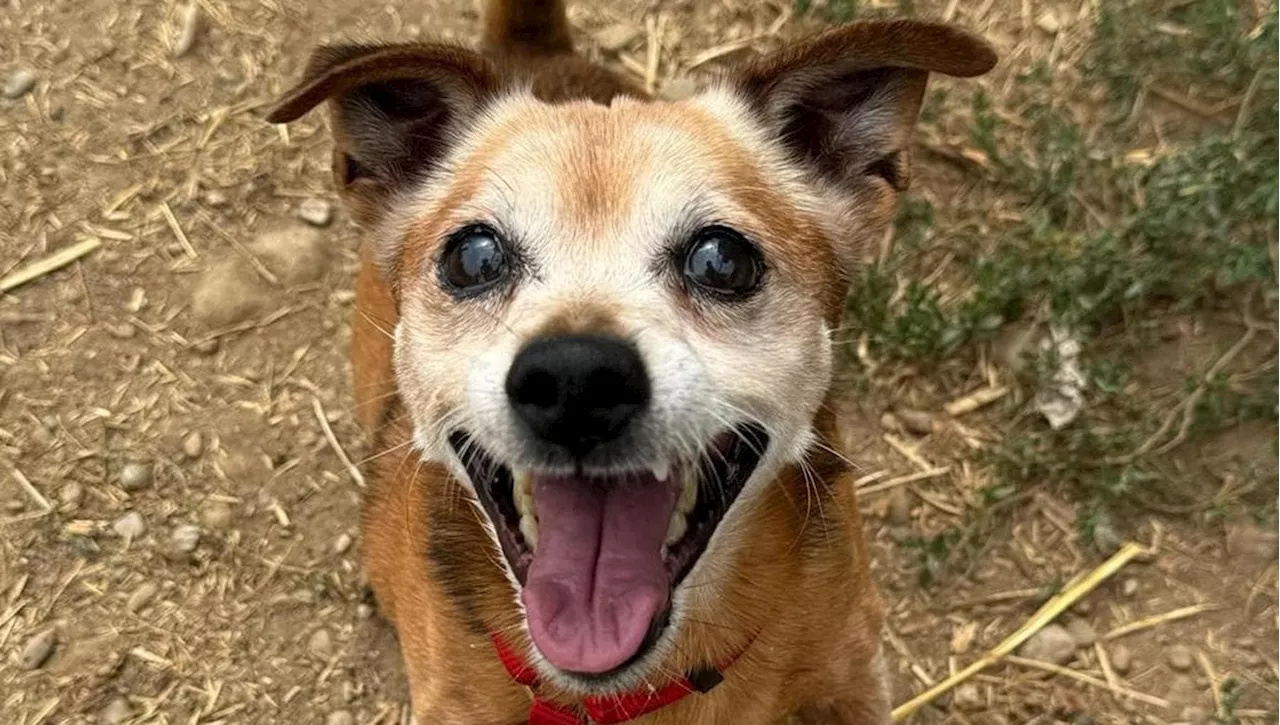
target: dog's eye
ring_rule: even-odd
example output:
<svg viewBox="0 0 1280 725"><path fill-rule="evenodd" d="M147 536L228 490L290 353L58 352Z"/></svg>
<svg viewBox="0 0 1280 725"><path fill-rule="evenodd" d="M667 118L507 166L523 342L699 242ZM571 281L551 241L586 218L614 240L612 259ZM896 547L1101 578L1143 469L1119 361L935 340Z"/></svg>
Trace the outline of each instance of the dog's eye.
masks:
<svg viewBox="0 0 1280 725"><path fill-rule="evenodd" d="M763 264L758 248L740 234L725 227L714 226L705 228L696 234L685 256L683 272L686 279L700 289L725 297L745 297L756 290L763 272Z"/></svg>
<svg viewBox="0 0 1280 725"><path fill-rule="evenodd" d="M440 273L443 280L457 295L470 296L484 291L506 278L509 272L509 259L501 239L495 230L483 226L471 226L455 232L447 242L440 263Z"/></svg>

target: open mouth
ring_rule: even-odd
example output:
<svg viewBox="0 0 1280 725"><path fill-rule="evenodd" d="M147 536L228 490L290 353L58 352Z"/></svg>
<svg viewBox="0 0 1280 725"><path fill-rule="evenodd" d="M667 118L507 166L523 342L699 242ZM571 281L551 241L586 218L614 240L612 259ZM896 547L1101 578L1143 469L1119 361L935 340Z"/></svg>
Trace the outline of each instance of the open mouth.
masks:
<svg viewBox="0 0 1280 725"><path fill-rule="evenodd" d="M701 557L717 527L758 465L769 441L762 427L748 423L716 435L697 463L593 474L510 467L498 462L462 431L451 434L450 443L462 461L499 540L504 555L521 586L531 636L546 660L563 671L597 677L629 665L657 641L668 620L671 594Z"/></svg>

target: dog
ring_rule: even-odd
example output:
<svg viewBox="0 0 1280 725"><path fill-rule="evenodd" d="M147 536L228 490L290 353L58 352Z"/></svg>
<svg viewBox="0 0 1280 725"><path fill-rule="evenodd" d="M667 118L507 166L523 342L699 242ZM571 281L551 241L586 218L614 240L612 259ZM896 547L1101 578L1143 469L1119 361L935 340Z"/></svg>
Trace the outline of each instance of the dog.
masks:
<svg viewBox="0 0 1280 725"><path fill-rule="evenodd" d="M873 583L849 463L835 435L832 338L848 287L911 180L911 140L930 72L972 78L994 67L996 54L982 39L951 26L906 20L861 22L834 28L739 65L687 101L653 101L628 80L576 54L562 0L493 0L485 7L480 51L443 44L345 45L316 49L300 80L268 115L275 124L293 121L327 102L334 139L333 173L345 204L364 231L352 349L358 415L374 443L363 522L364 565L375 600L398 634L415 717L421 724L645 724L888 723L891 705L879 647L882 606Z"/></svg>

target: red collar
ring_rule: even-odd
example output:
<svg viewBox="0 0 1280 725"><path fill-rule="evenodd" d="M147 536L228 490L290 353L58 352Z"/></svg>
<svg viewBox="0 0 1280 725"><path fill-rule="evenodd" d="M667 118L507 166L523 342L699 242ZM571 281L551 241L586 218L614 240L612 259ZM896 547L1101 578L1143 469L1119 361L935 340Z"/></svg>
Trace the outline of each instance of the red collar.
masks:
<svg viewBox="0 0 1280 725"><path fill-rule="evenodd" d="M720 668L704 668L696 670L658 689L648 688L618 695L590 696L583 699L581 709L558 705L542 698L537 692L538 681L536 673L498 634L492 634L491 639L501 661L510 676L519 684L529 689L533 697L528 720L529 725L614 725L632 720L674 703L695 692L707 693L724 679L722 672L736 661L741 652L728 660Z"/></svg>

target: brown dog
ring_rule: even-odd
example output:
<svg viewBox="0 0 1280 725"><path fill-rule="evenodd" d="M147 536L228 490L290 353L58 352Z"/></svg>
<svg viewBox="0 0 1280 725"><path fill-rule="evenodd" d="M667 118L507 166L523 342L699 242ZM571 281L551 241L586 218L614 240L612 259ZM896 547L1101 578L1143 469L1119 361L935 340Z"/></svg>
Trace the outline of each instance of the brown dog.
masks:
<svg viewBox="0 0 1280 725"><path fill-rule="evenodd" d="M483 54L439 44L321 48L270 120L289 122L328 100L336 142L333 170L352 213L367 230L353 349L359 415L377 442L364 527L367 573L379 603L399 633L415 714L421 723L670 723L887 723L889 704L878 644L881 616L847 464L833 436L831 335L865 247L881 237L910 175L910 142L930 72L972 77L992 68L996 56L984 42L954 28L911 21L871 22L839 27L741 67L689 101L648 103L631 84L575 56L561 0L507 0L487 7Z"/></svg>

